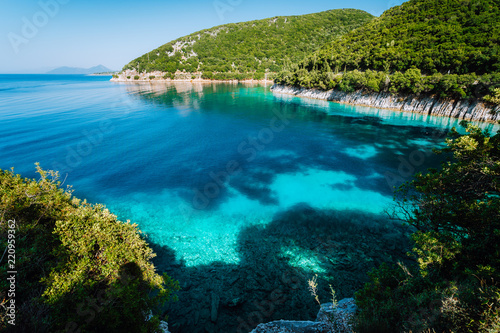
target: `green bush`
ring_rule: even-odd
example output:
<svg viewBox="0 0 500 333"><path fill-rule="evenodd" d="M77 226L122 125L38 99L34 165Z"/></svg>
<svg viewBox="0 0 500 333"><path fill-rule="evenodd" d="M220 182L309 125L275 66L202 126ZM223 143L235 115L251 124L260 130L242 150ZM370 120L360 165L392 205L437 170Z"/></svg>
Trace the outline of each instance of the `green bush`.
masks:
<svg viewBox="0 0 500 333"><path fill-rule="evenodd" d="M175 77L175 73L167 73L164 75L164 79L172 79L172 81Z"/></svg>
<svg viewBox="0 0 500 333"><path fill-rule="evenodd" d="M255 72L253 76L253 79L256 80L264 80L265 78L265 73L263 72Z"/></svg>
<svg viewBox="0 0 500 333"><path fill-rule="evenodd" d="M496 87L500 88L500 75L488 74L479 77L473 73L460 75L435 73L431 75L423 75L419 69L412 68L403 73L398 71L392 74L378 71L367 70L363 72L358 70L348 71L342 74L336 74L330 71L323 71L315 70L309 71L304 67L295 72L283 71L277 74L275 82L281 84L327 90L335 88L345 92L353 92L360 89L371 92L389 91L394 94L422 94L435 95L439 97L450 97L459 99L470 98L483 98L487 101L492 102Z"/></svg>
<svg viewBox="0 0 500 333"><path fill-rule="evenodd" d="M140 76L139 75L135 75L134 78L134 80L139 80L140 78Z"/></svg>
<svg viewBox="0 0 500 333"><path fill-rule="evenodd" d="M151 80L153 80L157 77L155 76L149 76L150 81Z"/></svg>
<svg viewBox="0 0 500 333"><path fill-rule="evenodd" d="M488 102L496 104L500 104L500 88L494 88L492 94L490 95L486 95L484 98L484 100L488 101Z"/></svg>
<svg viewBox="0 0 500 333"><path fill-rule="evenodd" d="M201 78L202 76L202 79L212 80L214 76L212 72L203 72Z"/></svg>
<svg viewBox="0 0 500 333"><path fill-rule="evenodd" d="M393 93L398 93L419 94L425 90L423 77L419 69L412 68L408 70L404 73L398 72L394 73L390 78L390 86L389 90Z"/></svg>
<svg viewBox="0 0 500 333"><path fill-rule="evenodd" d="M10 171L0 170L0 223L1 247L7 246L8 220L16 220L16 266L18 283L16 293L16 327L22 327L25 331L38 332L76 331L85 332L155 332L158 325L158 313L153 321L146 321L145 313L176 297L171 293L179 289L178 283L165 275L158 275L151 261L154 255L135 224L122 223L102 205L93 205L73 197L70 189L63 190L55 172L42 170L37 164L37 170L40 176L38 180L22 178ZM6 322L5 312L1 311L1 329L12 329ZM6 278L0 281L1 290L8 290ZM3 264L0 268L1 276L6 276L7 266ZM4 297L2 304L9 300Z"/></svg>
<svg viewBox="0 0 500 333"><path fill-rule="evenodd" d="M386 91L404 94L427 94L445 98L464 99L482 99L492 101L494 88L500 88L500 58L497 44L490 42L499 35L500 30L484 30L485 26L494 26L500 18L500 7L498 1L488 0L465 4L458 0L441 1L429 0L405 1L405 3L385 11L380 17L338 38L332 38L328 43L299 62L292 63L285 61L275 83L321 89L339 89L346 92L352 92L359 89L373 92ZM343 70L343 79L331 79L330 71L336 75Z"/></svg>
<svg viewBox="0 0 500 333"><path fill-rule="evenodd" d="M131 77L132 76L127 76L127 79L130 79Z"/></svg>
<svg viewBox="0 0 500 333"><path fill-rule="evenodd" d="M370 282L355 295L360 312L357 318L358 332L381 332L385 331L402 332L432 330L436 332L497 332L500 328L500 232L500 132L491 137L488 131L482 132L478 127L462 122L467 134L461 135L453 128L447 141L448 147L440 151L451 154L455 160L443 163L441 170L434 169L416 175L414 180L401 186L396 193L398 207L394 216L404 220L417 230L411 235L414 243L413 255L418 263L412 267L381 267L370 274Z"/></svg>

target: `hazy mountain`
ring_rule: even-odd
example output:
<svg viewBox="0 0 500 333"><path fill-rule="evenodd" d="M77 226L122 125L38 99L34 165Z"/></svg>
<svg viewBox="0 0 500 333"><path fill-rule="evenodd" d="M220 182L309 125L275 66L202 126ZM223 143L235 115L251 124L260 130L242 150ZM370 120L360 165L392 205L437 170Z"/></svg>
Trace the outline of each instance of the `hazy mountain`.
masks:
<svg viewBox="0 0 500 333"><path fill-rule="evenodd" d="M54 69L46 73L47 74L91 74L107 72L114 72L114 71L102 65L98 65L87 69L83 68L71 67L67 67L65 66Z"/></svg>

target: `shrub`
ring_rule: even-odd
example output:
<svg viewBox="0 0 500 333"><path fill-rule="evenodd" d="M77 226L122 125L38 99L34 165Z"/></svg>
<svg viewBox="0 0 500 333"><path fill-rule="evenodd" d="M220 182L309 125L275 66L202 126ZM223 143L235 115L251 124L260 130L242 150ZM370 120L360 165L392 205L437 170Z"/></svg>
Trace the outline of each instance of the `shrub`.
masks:
<svg viewBox="0 0 500 333"><path fill-rule="evenodd" d="M496 104L500 104L500 88L494 88L491 95L486 95L484 98L484 100L488 101L488 102Z"/></svg>
<svg viewBox="0 0 500 333"><path fill-rule="evenodd" d="M393 93L398 93L419 94L425 90L425 82L421 73L419 69L411 68L413 69L408 69L405 73L395 72L390 78L390 84L389 91Z"/></svg>
<svg viewBox="0 0 500 333"><path fill-rule="evenodd" d="M159 320L146 321L145 313L171 299L176 299L171 293L179 289L178 283L167 276L157 274L150 260L154 255L136 225L121 222L102 205L93 205L73 197L70 190L60 188L56 172L43 170L37 165L40 180L24 179L10 171L0 170L1 198L0 205L1 219L0 223L1 246L7 246L7 221L16 220L17 281L21 281L16 291L16 306L18 310L16 326L28 331L63 331L79 329L83 332L105 331L110 332L132 331L137 332L154 332L157 328ZM7 268L4 264L0 269L2 276L6 275ZM0 286L5 291L7 281L2 278ZM5 314L2 310L2 327L5 328Z"/></svg>
<svg viewBox="0 0 500 333"><path fill-rule="evenodd" d="M132 76L127 76L127 79L130 79L131 77Z"/></svg>
<svg viewBox="0 0 500 333"><path fill-rule="evenodd" d="M265 73L263 72L255 72L253 76L253 79L256 80L264 80L265 78Z"/></svg>
<svg viewBox="0 0 500 333"><path fill-rule="evenodd" d="M135 75L134 78L134 80L139 80L140 78L140 76L139 75Z"/></svg>
<svg viewBox="0 0 500 333"><path fill-rule="evenodd" d="M370 282L355 296L361 310L356 322L359 332L412 331L434 330L438 332L496 332L500 326L500 239L500 132L493 136L477 127L463 122L467 134L461 135L453 128L446 142L448 147L440 151L450 153L455 160L443 163L441 170L432 169L425 173L416 174L414 180L401 186L396 193L398 205L394 215L416 228L412 236L414 244L413 254L419 264L412 267L381 267L370 274Z"/></svg>
<svg viewBox="0 0 500 333"><path fill-rule="evenodd" d="M153 80L157 77L155 76L149 76L150 81L151 80Z"/></svg>
<svg viewBox="0 0 500 333"><path fill-rule="evenodd" d="M203 78L201 79L205 79L212 80L214 76L212 72L203 72L201 77Z"/></svg>
<svg viewBox="0 0 500 333"><path fill-rule="evenodd" d="M164 75L164 79L172 79L172 81L175 77L175 73L167 73Z"/></svg>
<svg viewBox="0 0 500 333"><path fill-rule="evenodd" d="M353 92L358 89L360 89L366 86L366 80L365 75L361 72L357 70L355 70L346 73L342 75L342 79L338 86L341 91L348 92Z"/></svg>

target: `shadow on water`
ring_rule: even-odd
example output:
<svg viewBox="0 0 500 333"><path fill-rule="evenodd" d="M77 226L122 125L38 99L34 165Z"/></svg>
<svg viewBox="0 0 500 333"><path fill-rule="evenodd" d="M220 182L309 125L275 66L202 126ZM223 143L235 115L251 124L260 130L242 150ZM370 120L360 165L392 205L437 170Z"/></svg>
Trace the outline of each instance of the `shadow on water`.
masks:
<svg viewBox="0 0 500 333"><path fill-rule="evenodd" d="M392 196L393 182L388 182L385 175L389 173L403 180L399 169L403 159L407 163L401 169L407 176L430 167L438 167L440 159L430 153L429 147L434 147L443 142L448 129L444 129L436 134L437 127L420 119L416 124L407 121L386 119L374 109L374 115L349 109L335 103L323 101L310 105L296 98L286 99L277 98L270 92L261 87L245 88L240 85L208 84L181 82L170 84L134 84L125 86L131 97L148 105L159 106L153 113L170 113L183 114L180 128L192 128L203 140L194 139L190 142L176 142L172 145L155 143L150 146L160 151L159 156L175 156L176 165L171 165L168 158L151 159L148 163L155 163L155 168L142 168L154 170L141 177L127 177L128 187L131 191L144 191L143 180L146 176L151 185L147 190L160 192L166 188L173 189L187 202L193 202L195 195L193 188L203 192L205 186L214 182L212 173L218 174L226 170L228 162L235 160L244 172L221 179L224 186L218 186L216 198L209 200L205 209L216 210L231 197L233 191L228 191L229 187L250 199L259 201L262 205L280 205L279 199L272 187L277 175L304 174L311 170L342 172L357 179L351 184L336 184L337 189L350 187L378 193L388 197ZM283 131L274 133L272 140L258 152L248 142L249 136L256 137L261 129L265 129L276 114L276 110L289 121ZM118 177L106 175L103 183ZM157 118L167 123L171 118ZM183 137L183 131L174 137ZM190 113L197 114L192 117L186 117Z"/></svg>
<svg viewBox="0 0 500 333"><path fill-rule="evenodd" d="M383 262L407 261L406 253L409 246L407 229L381 215L367 214L354 211L316 210L304 204L300 204L282 213L276 215L271 223L265 226L252 226L242 230L239 235L237 249L240 260L238 265L217 262L207 265L190 267L184 262L176 260L173 250L168 247L152 243L151 247L158 254L154 260L157 269L180 281L182 289L178 294L180 301L168 305L165 310L169 316L169 325L172 332L248 332L260 323L281 319L310 320L315 318L319 307L308 290L307 281L317 274L320 300L324 303L331 300L329 284L335 289L338 298L351 297L367 280L367 272Z"/></svg>
<svg viewBox="0 0 500 333"><path fill-rule="evenodd" d="M248 332L260 323L281 319L307 320L315 318L319 307L308 290L307 281L318 274L319 296L322 302L330 301L330 284L339 298L350 297L367 281L367 272L383 262L405 261L408 248L408 230L384 216L352 211L314 209L304 204L299 204L273 217L272 222L266 225L248 226L240 231L237 244L238 264L215 262L208 265L192 266L185 262L177 260L173 250L164 244L150 244L156 253L155 264L159 270L180 281L182 289L178 294L179 302L167 305L171 332ZM434 127L421 123L412 126L405 122L391 122L381 117L340 110L328 113L334 106L325 102L328 107L309 107L293 101L275 100L271 94L257 101L252 97L253 91L222 85L199 86L186 84L174 86L138 86L128 90L133 96L147 103L161 106L159 113L172 108L210 116L224 115L223 119L232 130L235 121L245 119L237 134L229 130L220 141L214 141L215 150L208 155L199 150L199 166L178 173L178 178L192 177L186 182L199 190L214 181L210 173L219 173L230 160L237 161L244 171L223 179L217 195L205 209L216 211L231 195L229 187L249 198L266 205L281 204L272 186L279 175L307 174L319 171L338 172L343 182L329 184L333 190L347 191L354 188L371 191L390 197L393 190L384 177L387 171L398 175L399 157L409 159L414 152L441 143L447 130L436 136ZM249 135L256 136L259 131L269 125L276 108L290 123L283 131L275 134L272 141L250 162L246 154L237 151L239 146ZM413 164L410 174L438 163L438 159L427 157L425 161ZM178 188L175 182L151 181L160 188ZM188 202L192 202L193 194L187 190L179 195ZM213 126L219 126L219 118L214 116ZM193 241L189 244L195 248L197 242ZM206 158L221 153L215 158Z"/></svg>

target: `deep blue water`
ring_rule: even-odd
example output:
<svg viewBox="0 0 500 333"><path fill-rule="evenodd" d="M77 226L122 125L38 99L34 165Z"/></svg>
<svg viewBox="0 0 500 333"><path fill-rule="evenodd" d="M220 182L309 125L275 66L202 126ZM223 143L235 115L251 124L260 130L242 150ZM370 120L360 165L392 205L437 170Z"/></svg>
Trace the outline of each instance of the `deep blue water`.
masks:
<svg viewBox="0 0 500 333"><path fill-rule="evenodd" d="M375 213L382 212L392 201L391 186L408 179L410 172L437 164L434 157L425 151L441 143L447 130L457 124L457 120L351 106L274 94L267 87L221 84L118 84L109 82L109 77L40 75L0 75L0 121L1 127L0 168L11 168L25 176L34 177L34 162L40 162L43 168L59 170L66 183L74 186L76 196L103 203L122 219L137 223L157 244L167 245L189 265L207 264L214 261L237 263L239 259L235 247L240 229L253 225L267 225L275 215L299 204L305 204L318 209L349 209Z"/></svg>

